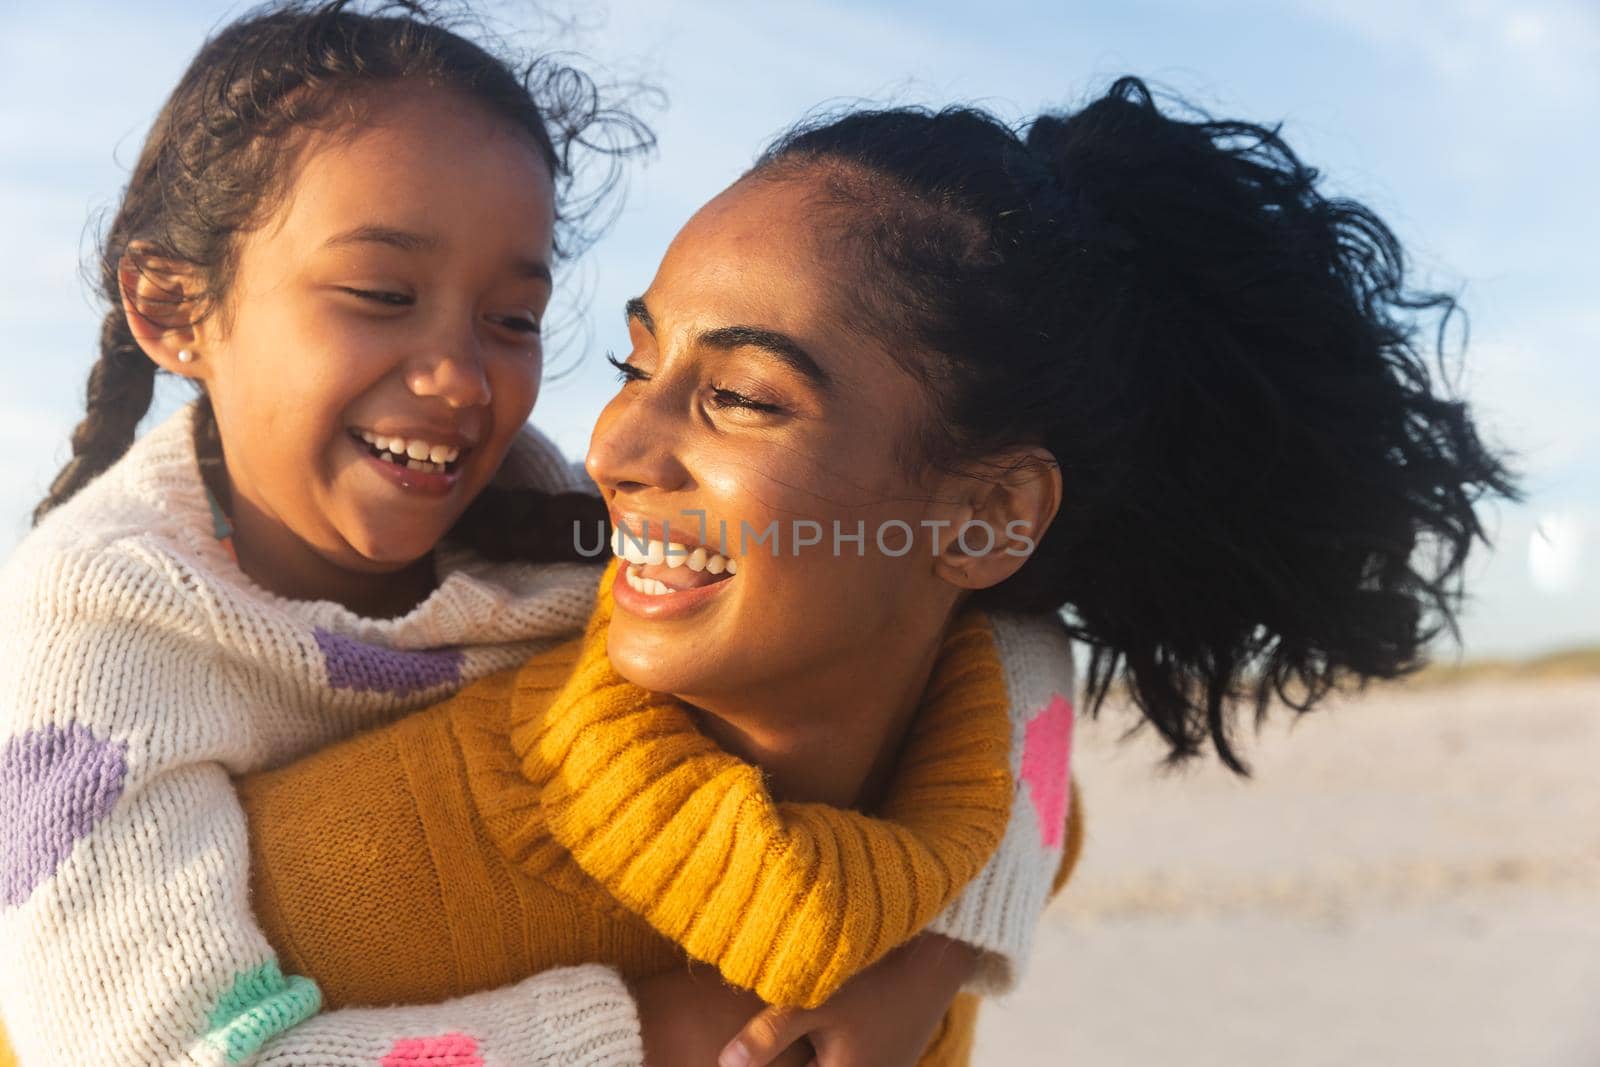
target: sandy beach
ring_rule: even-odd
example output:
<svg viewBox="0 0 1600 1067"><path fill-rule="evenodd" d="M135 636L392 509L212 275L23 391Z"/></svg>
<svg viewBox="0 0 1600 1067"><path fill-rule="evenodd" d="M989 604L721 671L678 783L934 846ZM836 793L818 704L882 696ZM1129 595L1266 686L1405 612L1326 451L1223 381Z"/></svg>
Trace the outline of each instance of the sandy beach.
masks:
<svg viewBox="0 0 1600 1067"><path fill-rule="evenodd" d="M975 1063L1000 1065L1270 1067L1597 1067L1600 1063L1600 677L1393 685L1334 700L1296 723L1281 715L1243 745L1255 777L1238 781L1214 760L1174 774L1158 767L1161 749L1147 732L1119 743L1130 715L1108 705L1098 722L1080 721L1073 764L1085 797L1088 841L1077 875L1042 921L1031 967L1019 991L984 1008Z"/></svg>

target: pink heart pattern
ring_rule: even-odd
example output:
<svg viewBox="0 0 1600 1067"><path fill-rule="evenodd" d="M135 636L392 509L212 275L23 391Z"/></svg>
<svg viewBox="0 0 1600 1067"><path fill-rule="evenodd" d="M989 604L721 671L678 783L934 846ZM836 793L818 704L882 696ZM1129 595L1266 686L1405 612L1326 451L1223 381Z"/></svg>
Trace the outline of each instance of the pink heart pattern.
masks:
<svg viewBox="0 0 1600 1067"><path fill-rule="evenodd" d="M1069 769L1074 717L1073 705L1057 692L1047 704L1026 724L1021 773L1039 818L1041 841L1045 848L1056 848L1062 845L1070 800Z"/></svg>
<svg viewBox="0 0 1600 1067"><path fill-rule="evenodd" d="M387 1055L380 1061L379 1067L485 1067L485 1062L479 1054L476 1039L456 1031L436 1036L399 1039Z"/></svg>

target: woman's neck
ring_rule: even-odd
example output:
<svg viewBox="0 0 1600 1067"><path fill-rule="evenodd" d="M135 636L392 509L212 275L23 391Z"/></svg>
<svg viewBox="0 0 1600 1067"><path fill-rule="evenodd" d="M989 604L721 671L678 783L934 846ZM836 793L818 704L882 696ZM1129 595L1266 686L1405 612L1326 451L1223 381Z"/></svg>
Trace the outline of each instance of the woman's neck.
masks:
<svg viewBox="0 0 1600 1067"><path fill-rule="evenodd" d="M885 793L906 734L920 706L947 627L947 619L931 633L904 642L896 649L873 648L872 653L768 687L760 694L745 693L683 698L692 708L698 728L726 751L763 769L772 795L778 800L822 803L836 807L872 811Z"/></svg>

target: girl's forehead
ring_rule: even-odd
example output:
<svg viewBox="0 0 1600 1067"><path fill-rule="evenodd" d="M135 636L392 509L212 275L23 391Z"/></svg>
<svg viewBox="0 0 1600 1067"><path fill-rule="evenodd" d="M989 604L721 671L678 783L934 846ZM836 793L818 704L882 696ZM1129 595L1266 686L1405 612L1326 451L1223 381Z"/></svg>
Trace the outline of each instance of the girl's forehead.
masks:
<svg viewBox="0 0 1600 1067"><path fill-rule="evenodd" d="M390 102L357 127L312 131L296 153L281 201L262 229L304 239L363 222L405 228L449 229L468 224L488 232L500 228L519 233L533 230L546 241L554 223L554 185L550 170L533 139L507 121L458 94L435 91Z"/></svg>
<svg viewBox="0 0 1600 1067"><path fill-rule="evenodd" d="M352 108L340 108L340 119L307 131L302 166L316 158L354 157L359 166L390 172L416 167L420 163L470 165L473 156L506 151L525 157L548 177L549 164L531 132L507 116L496 113L477 100L457 90L399 83L389 94L366 93Z"/></svg>

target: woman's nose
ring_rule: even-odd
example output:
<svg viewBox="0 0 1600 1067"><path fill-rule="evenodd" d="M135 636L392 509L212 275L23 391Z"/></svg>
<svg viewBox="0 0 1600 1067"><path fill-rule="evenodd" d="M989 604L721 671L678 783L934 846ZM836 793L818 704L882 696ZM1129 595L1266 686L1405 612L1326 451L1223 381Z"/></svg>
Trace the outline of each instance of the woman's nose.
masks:
<svg viewBox="0 0 1600 1067"><path fill-rule="evenodd" d="M685 429L643 396L637 399L620 393L604 409L596 423L585 460L585 469L599 486L622 493L638 492L649 489L670 490L681 488L688 482L688 472L681 458L681 435Z"/></svg>

